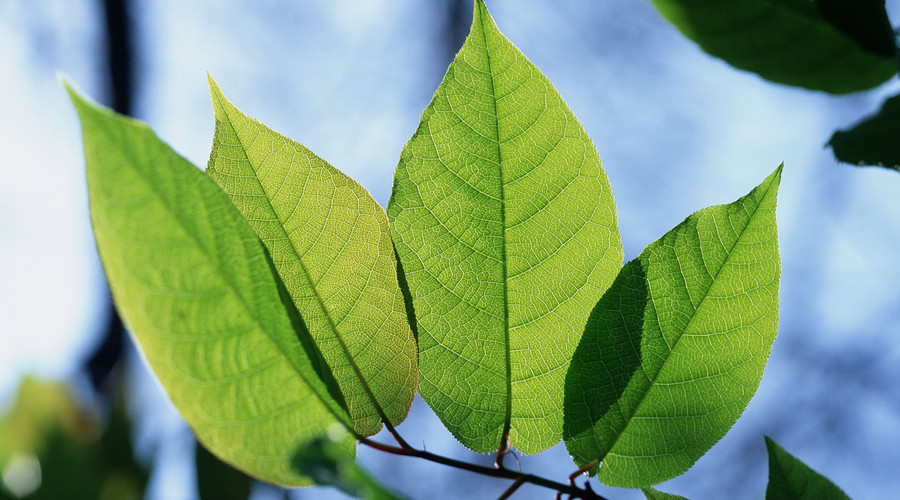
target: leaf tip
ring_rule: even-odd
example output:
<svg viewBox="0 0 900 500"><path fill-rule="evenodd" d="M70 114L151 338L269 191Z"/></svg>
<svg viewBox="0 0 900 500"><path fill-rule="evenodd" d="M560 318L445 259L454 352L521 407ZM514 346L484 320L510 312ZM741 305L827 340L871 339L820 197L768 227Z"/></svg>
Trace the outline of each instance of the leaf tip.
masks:
<svg viewBox="0 0 900 500"><path fill-rule="evenodd" d="M784 163L782 162L768 177L765 182L765 184L773 185L776 189L780 184Z"/></svg>
<svg viewBox="0 0 900 500"><path fill-rule="evenodd" d="M224 106L229 103L218 83L213 78L209 72L207 72L207 76L210 95L213 104L215 120L218 120L226 118L221 114L225 112Z"/></svg>
<svg viewBox="0 0 900 500"><path fill-rule="evenodd" d="M484 1L485 0L475 0L474 5L472 24L471 32L477 27L484 29L485 25L485 21L492 24L494 23Z"/></svg>
<svg viewBox="0 0 900 500"><path fill-rule="evenodd" d="M77 112L81 115L83 110L95 107L82 94L80 90L76 88L75 84L71 82L67 75L61 72L57 72L57 78L64 88Z"/></svg>

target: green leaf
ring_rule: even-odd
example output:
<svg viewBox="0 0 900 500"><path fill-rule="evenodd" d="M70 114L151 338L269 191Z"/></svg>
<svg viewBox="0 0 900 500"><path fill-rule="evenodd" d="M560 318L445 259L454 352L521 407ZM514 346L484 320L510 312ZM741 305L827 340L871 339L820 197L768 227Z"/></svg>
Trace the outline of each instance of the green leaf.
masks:
<svg viewBox="0 0 900 500"><path fill-rule="evenodd" d="M623 259L611 189L592 142L546 77L498 30L481 0L476 2L471 31L421 119L420 125L401 155L388 208L397 250L404 268L417 317L422 396L456 438L478 453L497 449L508 434L511 443L525 453L536 453L553 445L561 439L564 374L591 308L613 279Z"/></svg>
<svg viewBox="0 0 900 500"><path fill-rule="evenodd" d="M243 214L270 253L281 279L338 382L358 434L367 435L378 433L385 419L396 425L404 419L410 408L417 383L417 347L407 319L404 297L398 285L397 266L386 214L364 188L298 143L279 134L242 113L225 98L215 81L209 80L216 121L215 138L207 170Z"/></svg>
<svg viewBox="0 0 900 500"><path fill-rule="evenodd" d="M317 484L334 487L352 496L369 500L401 500L399 496L388 490L350 457L343 453L335 442L328 438L321 438L300 449L295 453L292 464L299 473L314 479Z"/></svg>
<svg viewBox="0 0 900 500"><path fill-rule="evenodd" d="M686 498L678 495L673 494L660 491L655 489L651 487L642 488L642 492L643 492L647 500L687 500Z"/></svg>
<svg viewBox="0 0 900 500"><path fill-rule="evenodd" d="M766 500L850 500L848 496L832 482L815 471L788 453L770 438L765 437L769 458L769 481L766 492Z"/></svg>
<svg viewBox="0 0 900 500"><path fill-rule="evenodd" d="M299 317L286 306L264 247L235 207L211 179L161 141L147 126L89 103L69 88L69 93L82 121L91 217L98 249L117 307L142 348L144 354L174 404L202 442L219 457L251 475L276 484L296 486L310 483L291 468L290 459L295 449L325 434L332 426L353 425L322 377L327 375ZM353 454L353 439L346 439L341 445L347 454Z"/></svg>
<svg viewBox="0 0 900 500"><path fill-rule="evenodd" d="M897 71L893 53L884 54L883 48L875 52L866 48L846 31L856 32L856 28L846 25L841 28L832 24L814 3L807 0L652 0L660 13L687 37L699 44L704 51L738 68L756 73L774 82L840 94L868 89L878 85L889 79ZM884 30L884 25L870 26L870 31ZM835 9L826 9L830 19Z"/></svg>
<svg viewBox="0 0 900 500"><path fill-rule="evenodd" d="M707 208L694 213L624 266L614 283L594 308L566 377L565 438L567 449L580 466L600 459L598 478L607 485L622 487L646 487L682 474L727 432L740 415L757 388L777 329L780 267L775 214L776 195L781 173L781 166L759 186L734 203Z"/></svg>
<svg viewBox="0 0 900 500"><path fill-rule="evenodd" d="M836 158L840 161L861 166L866 165L872 165L900 171L900 96L895 96L886 100L878 113L865 119L849 130L838 131L833 135L828 144L833 150Z"/></svg>

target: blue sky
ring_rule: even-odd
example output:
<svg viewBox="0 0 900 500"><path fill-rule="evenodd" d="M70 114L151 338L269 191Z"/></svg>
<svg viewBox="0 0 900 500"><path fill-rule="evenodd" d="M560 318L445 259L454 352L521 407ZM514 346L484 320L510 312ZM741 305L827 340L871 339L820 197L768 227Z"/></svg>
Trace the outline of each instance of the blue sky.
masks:
<svg viewBox="0 0 900 500"><path fill-rule="evenodd" d="M732 432L689 472L669 485L671 491L698 498L758 498L767 476L762 433L768 434L856 497L884 498L900 489L900 448L900 390L889 382L900 377L900 267L894 263L900 243L900 175L885 170L838 165L823 147L831 133L878 109L884 97L900 92L896 80L868 93L837 97L770 84L704 54L658 16L650 3L627 0L553 2L494 0L487 3L501 30L550 78L595 142L614 191L627 260L696 209L737 199L785 162L778 212L782 258L781 327L760 391ZM140 5L137 116L196 165L205 166L214 126L205 78L209 71L239 108L307 146L366 186L380 203L386 204L399 152L415 128L448 63L442 9L417 1L276 2L262 6L236 2L181 2L164 0ZM22 372L69 378L92 347L106 294L90 231L78 123L55 76L61 70L89 94L103 100L102 43L96 1L0 2L0 151L4 152L0 196L0 400L9 396ZM167 403L140 363L134 373L138 413L154 415L139 428L143 444L158 443L165 461L152 490L158 498L181 498L191 479L182 471L187 430L172 411L147 410ZM429 483L496 496L503 486L363 450L361 460L412 496L420 497ZM401 430L413 442L424 441L428 449L468 457L419 400ZM561 477L573 467L560 446L538 457L521 457L525 468ZM546 491L525 489L520 498L546 498ZM900 19L899 2L888 2L894 19ZM402 477L427 473L422 485Z"/></svg>

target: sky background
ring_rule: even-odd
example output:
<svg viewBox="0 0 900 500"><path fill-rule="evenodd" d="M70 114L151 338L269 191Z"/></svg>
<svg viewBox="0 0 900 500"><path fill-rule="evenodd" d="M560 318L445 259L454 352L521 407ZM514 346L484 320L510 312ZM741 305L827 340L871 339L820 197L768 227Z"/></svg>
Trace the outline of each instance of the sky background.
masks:
<svg viewBox="0 0 900 500"><path fill-rule="evenodd" d="M764 433L838 484L853 498L888 498L900 490L900 380L900 267L895 262L900 244L900 175L894 171L838 165L824 145L833 132L877 110L884 98L900 92L896 79L872 91L839 97L775 85L709 57L659 17L649 1L621 0L520 1L488 0L488 6L500 29L548 76L593 139L613 188L626 260L699 208L736 200L785 162L777 212L782 259L781 328L757 395L731 432L687 473L660 488L692 498L762 498L767 476ZM300 142L364 185L382 205L386 204L400 150L412 134L454 51L447 28L448 2L403 0L267 2L157 0L136 5L137 83L135 115L197 166L206 166L214 126L206 79L208 71L238 108ZM0 375L0 407L7 402L24 372L71 380L94 347L106 315L106 289L90 230L79 125L56 75L61 71L97 101L107 98L102 8L97 0L7 0L0 3ZM135 352L130 374L140 450L158 461L148 498L193 499L189 432ZM386 482L414 498L494 498L508 484L360 448L360 460ZM412 444L424 443L430 451L487 462L458 445L419 398L400 430ZM541 455L520 457L523 469L561 480L575 469L561 444ZM513 498L552 498L546 489L524 488ZM635 498L631 491L602 490L611 499ZM291 498L322 498L323 491L299 490ZM900 2L890 1L889 14L900 20ZM274 491L259 487L255 499L273 498Z"/></svg>

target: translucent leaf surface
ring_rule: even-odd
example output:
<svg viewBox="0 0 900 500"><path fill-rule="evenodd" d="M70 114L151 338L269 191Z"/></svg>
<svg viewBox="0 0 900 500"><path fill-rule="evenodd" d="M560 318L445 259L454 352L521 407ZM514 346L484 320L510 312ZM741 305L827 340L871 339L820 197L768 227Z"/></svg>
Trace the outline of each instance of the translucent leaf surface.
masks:
<svg viewBox="0 0 900 500"><path fill-rule="evenodd" d="M339 384L357 432L366 436L377 433L385 418L396 425L405 418L415 393L417 377L417 351L397 277L397 266L386 214L363 187L302 146L243 114L224 97L217 84L209 78L216 120L214 143L207 170L237 206L267 248L286 287Z"/></svg>
<svg viewBox="0 0 900 500"><path fill-rule="evenodd" d="M766 500L849 500L848 496L832 482L809 467L788 453L770 438L766 437L766 444L769 457L769 480L766 492Z"/></svg>
<svg viewBox="0 0 900 500"><path fill-rule="evenodd" d="M69 90L82 122L92 223L99 253L117 306L171 400L199 438L216 455L249 474L280 485L300 485L310 483L291 468L290 459L297 447L325 434L332 425L353 425L323 379L328 375L299 316L288 301L286 305L270 260L256 235L225 194L205 175L161 141L147 126L91 104ZM352 438L340 444L347 454L353 454Z"/></svg>
<svg viewBox="0 0 900 500"><path fill-rule="evenodd" d="M867 118L848 130L837 131L832 137L828 144L833 149L835 156L838 160L860 166L867 165L878 166L900 171L900 96L895 96L886 100L879 112Z"/></svg>
<svg viewBox="0 0 900 500"><path fill-rule="evenodd" d="M545 76L499 32L481 0L476 2L471 32L421 119L419 127L401 154L388 211L417 316L421 371L420 392L448 429L466 446L481 453L496 450L507 433L515 447L529 454L548 448L561 439L564 375L591 308L613 279L623 260L612 193L592 142Z"/></svg>
<svg viewBox="0 0 900 500"><path fill-rule="evenodd" d="M741 414L757 388L777 329L780 266L775 215L776 196L781 167L759 186L734 203L707 208L695 213L642 251L639 257L626 264L614 283L593 310L566 379L565 432L566 447L579 466L600 459L598 478L610 486L641 487L653 485L681 474L723 436Z"/></svg>
<svg viewBox="0 0 900 500"><path fill-rule="evenodd" d="M880 45L877 52L864 48L856 38L845 33L857 29L848 25L841 28L829 22L813 2L806 0L652 0L659 12L686 36L700 45L702 49L738 68L750 71L774 82L834 93L845 93L868 89L887 81L897 70L892 53L886 53ZM871 26L870 31L883 31L884 25ZM831 14L834 9L826 9Z"/></svg>

